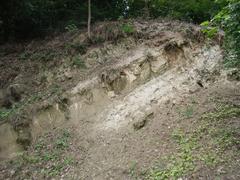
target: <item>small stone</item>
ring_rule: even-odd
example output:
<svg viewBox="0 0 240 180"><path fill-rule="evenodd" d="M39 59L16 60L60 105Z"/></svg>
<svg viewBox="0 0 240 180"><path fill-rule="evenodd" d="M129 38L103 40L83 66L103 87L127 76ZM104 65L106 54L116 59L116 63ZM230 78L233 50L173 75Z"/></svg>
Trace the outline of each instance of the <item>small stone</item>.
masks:
<svg viewBox="0 0 240 180"><path fill-rule="evenodd" d="M227 73L227 79L230 81L240 81L240 71L238 69L235 69L231 70L231 71Z"/></svg>
<svg viewBox="0 0 240 180"><path fill-rule="evenodd" d="M111 99L112 98L116 97L116 95L114 91L108 91L108 95Z"/></svg>
<svg viewBox="0 0 240 180"><path fill-rule="evenodd" d="M15 171L13 170L10 171L11 176L13 176L15 173Z"/></svg>
<svg viewBox="0 0 240 180"><path fill-rule="evenodd" d="M151 104L157 104L159 102L155 99L153 99L149 102L151 102Z"/></svg>
<svg viewBox="0 0 240 180"><path fill-rule="evenodd" d="M71 78L73 77L71 73L67 71L67 72L64 73L65 77L69 79L73 79Z"/></svg>
<svg viewBox="0 0 240 180"><path fill-rule="evenodd" d="M10 85L7 89L7 94L14 98L15 101L19 101L20 100L22 95L24 91L24 85L20 84L12 84L14 85Z"/></svg>
<svg viewBox="0 0 240 180"><path fill-rule="evenodd" d="M137 119L133 124L134 130L138 130L144 127L149 119L153 117L154 113L152 112L149 113L142 117L137 117Z"/></svg>
<svg viewBox="0 0 240 180"><path fill-rule="evenodd" d="M165 106L166 105L170 104L171 101L169 99L165 102Z"/></svg>

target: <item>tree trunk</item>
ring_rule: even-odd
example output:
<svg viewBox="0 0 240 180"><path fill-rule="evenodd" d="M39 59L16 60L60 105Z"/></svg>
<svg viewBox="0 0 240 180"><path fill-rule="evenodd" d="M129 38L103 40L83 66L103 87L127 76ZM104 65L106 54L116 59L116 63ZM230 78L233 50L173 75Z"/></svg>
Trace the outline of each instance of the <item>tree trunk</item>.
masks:
<svg viewBox="0 0 240 180"><path fill-rule="evenodd" d="M88 0L88 37L90 40L91 36L91 0Z"/></svg>
<svg viewBox="0 0 240 180"><path fill-rule="evenodd" d="M145 0L145 9L144 7L145 11L144 14L146 18L149 18L150 17L149 6L149 1L147 0Z"/></svg>

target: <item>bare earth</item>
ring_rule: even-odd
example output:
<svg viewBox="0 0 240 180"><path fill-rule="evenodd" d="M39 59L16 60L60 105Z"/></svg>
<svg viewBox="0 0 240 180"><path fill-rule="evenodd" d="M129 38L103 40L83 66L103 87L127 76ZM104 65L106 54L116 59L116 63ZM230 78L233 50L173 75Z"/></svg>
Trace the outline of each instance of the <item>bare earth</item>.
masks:
<svg viewBox="0 0 240 180"><path fill-rule="evenodd" d="M50 95L46 95L24 107L24 117L29 117L28 126L17 125L14 116L0 125L0 157L2 161L0 165L0 179L93 179L99 180L112 179L116 180L143 179L240 179L240 141L240 82L229 78L229 70L224 69L222 51L218 41L209 41L204 39L196 26L175 22L133 22L137 34L124 37L118 42L106 42L99 46L91 46L85 54L81 55L86 66L84 70L71 67L68 61L61 63L52 69L41 70L31 78L36 80L44 73L53 74L47 76L47 82L39 83L42 91L51 89L54 83L61 87L61 92ZM26 148L18 140L21 132L28 132L31 142L25 152L19 154L19 149ZM26 97L37 89L33 84L26 92ZM4 90L17 79L2 84ZM81 35L75 35L72 41L81 41ZM55 38L50 44L57 42ZM22 76L27 77L28 72Z"/></svg>

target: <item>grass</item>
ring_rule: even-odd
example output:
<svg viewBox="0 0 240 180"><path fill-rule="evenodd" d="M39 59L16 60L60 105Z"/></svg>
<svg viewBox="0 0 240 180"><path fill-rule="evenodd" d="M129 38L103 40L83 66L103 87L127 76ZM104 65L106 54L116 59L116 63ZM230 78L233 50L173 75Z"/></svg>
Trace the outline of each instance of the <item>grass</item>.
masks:
<svg viewBox="0 0 240 180"><path fill-rule="evenodd" d="M121 27L122 31L127 34L131 34L135 32L134 26L132 24L128 23L124 23Z"/></svg>
<svg viewBox="0 0 240 180"><path fill-rule="evenodd" d="M131 177L135 179L137 179L136 172L136 170L137 162L133 161L132 163L131 161L130 170L129 172Z"/></svg>
<svg viewBox="0 0 240 180"><path fill-rule="evenodd" d="M81 57L82 56L76 55L78 56L74 56L72 59L73 65L81 69L85 69L86 67L86 65L84 61Z"/></svg>
<svg viewBox="0 0 240 180"><path fill-rule="evenodd" d="M65 48L66 53L70 53L73 49L75 53L78 53L82 55L86 54L88 45L87 44L76 42L78 43L69 43L65 44L64 50Z"/></svg>
<svg viewBox="0 0 240 180"><path fill-rule="evenodd" d="M11 110L3 108L1 109L0 110L0 120L4 120L5 119L11 114Z"/></svg>
<svg viewBox="0 0 240 180"><path fill-rule="evenodd" d="M194 109L193 106L187 106L185 110L184 110L182 115L186 118L192 118L194 113Z"/></svg>
<svg viewBox="0 0 240 180"><path fill-rule="evenodd" d="M189 130L184 127L181 129L175 129L172 133L171 139L175 142L176 147L176 151L161 159L157 165L149 170L146 179L158 180L167 179L176 179L186 177L190 174L196 172L200 167L213 168L220 164L225 164L235 162L235 157L239 156L240 139L239 141L240 133L240 127L234 127L231 123L231 119L240 116L240 106L235 106L222 104L218 104L215 111L210 112L203 114L201 118L197 120L195 125L195 129L189 132ZM193 109L187 107L184 113L186 117L192 116Z"/></svg>
<svg viewBox="0 0 240 180"><path fill-rule="evenodd" d="M170 155L164 159L168 161L163 163L165 164L162 169L156 168L151 169L150 173L147 178L148 179L158 180L159 179L172 179L170 178L176 179L184 175L188 172L194 170L194 160L193 151L196 147L196 142L194 138L190 138L185 135L184 134L181 130L177 130L172 133L172 138L178 145L178 150L174 155Z"/></svg>
<svg viewBox="0 0 240 180"><path fill-rule="evenodd" d="M7 119L17 114L19 114L23 111L25 107L38 101L44 98L48 98L53 95L59 94L61 91L61 89L59 87L55 86L51 88L49 89L51 90L44 92L38 92L29 97L28 97L17 103L13 104L13 106L9 109L0 109L0 122L2 119L2 121Z"/></svg>
<svg viewBox="0 0 240 180"><path fill-rule="evenodd" d="M68 167L74 164L75 162L74 158L69 155L70 141L72 135L68 129L57 130L57 133L49 133L43 136L34 144L32 146L28 151L21 154L14 161L11 166L16 167L20 170L19 173L24 170L29 170L32 175L36 173L40 176L41 175L47 178L54 177L59 175Z"/></svg>
<svg viewBox="0 0 240 180"><path fill-rule="evenodd" d="M238 107L231 106L227 105L221 106L217 108L215 112L205 113L207 114L203 115L203 118L213 120L217 120L226 118L231 117L233 117L240 116L240 108Z"/></svg>
<svg viewBox="0 0 240 180"><path fill-rule="evenodd" d="M40 50L35 52L27 52L27 51L22 53L19 55L19 59L24 61L26 60L39 61L46 62L52 60L58 56L59 54L56 50L50 49L42 49L44 50Z"/></svg>
<svg viewBox="0 0 240 180"><path fill-rule="evenodd" d="M192 106L197 104L193 99L192 101L192 105L188 105L182 109L183 108L178 107L177 110L178 114L184 119L189 119L193 117L194 115L194 106Z"/></svg>

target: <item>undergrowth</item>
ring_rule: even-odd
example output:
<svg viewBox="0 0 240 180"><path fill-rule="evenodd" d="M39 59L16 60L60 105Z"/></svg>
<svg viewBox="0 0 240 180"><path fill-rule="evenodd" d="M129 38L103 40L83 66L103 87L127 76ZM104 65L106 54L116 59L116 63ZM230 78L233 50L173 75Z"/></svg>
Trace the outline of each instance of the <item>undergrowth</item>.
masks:
<svg viewBox="0 0 240 180"><path fill-rule="evenodd" d="M64 171L75 163L74 158L68 153L70 146L71 135L71 131L67 129L58 130L54 133L48 133L43 136L39 138L39 140L30 147L28 151L18 155L18 157L10 162L11 167L12 165L16 170L15 175L17 178L19 172L22 178L22 172L23 170L27 172L32 175L37 173L39 177L46 178L54 177L60 175Z"/></svg>
<svg viewBox="0 0 240 180"><path fill-rule="evenodd" d="M0 109L0 121L6 120L7 119L22 112L27 106L36 102L44 98L49 98L51 96L59 94L61 92L61 88L56 86L57 87L53 87L48 91L42 92L38 92L34 94L29 97L27 97L19 102L12 105L13 106L9 109L5 109L5 108Z"/></svg>
<svg viewBox="0 0 240 180"><path fill-rule="evenodd" d="M77 55L78 56L74 56L72 59L73 66L75 66L81 69L86 69L86 65L84 61L81 56Z"/></svg>
<svg viewBox="0 0 240 180"><path fill-rule="evenodd" d="M203 114L201 118L197 120L195 125L195 129L189 132L189 130L184 128L174 130L172 134L172 139L176 144L176 152L161 159L158 164L154 167L150 169L149 173L145 176L147 180L148 179L156 180L169 179L176 179L186 177L190 174L197 171L199 167L212 168L216 167L219 163L231 163L231 161L235 161L234 157L236 157L239 152L240 142L239 138L240 136L240 127L231 125L231 119L235 118L240 117L240 106L235 106L222 104L216 107L215 111L210 112ZM192 115L192 109L191 112Z"/></svg>

